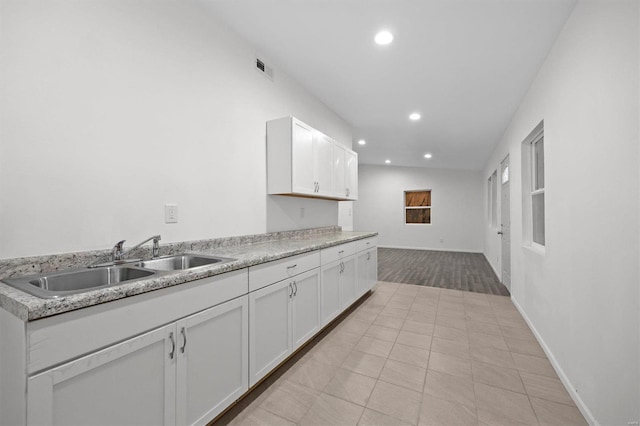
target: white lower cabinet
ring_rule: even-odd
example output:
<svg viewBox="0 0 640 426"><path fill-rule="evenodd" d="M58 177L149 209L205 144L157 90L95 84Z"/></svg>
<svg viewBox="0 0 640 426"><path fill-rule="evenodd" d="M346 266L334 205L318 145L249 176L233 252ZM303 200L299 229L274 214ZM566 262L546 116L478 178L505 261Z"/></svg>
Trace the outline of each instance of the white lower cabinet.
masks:
<svg viewBox="0 0 640 426"><path fill-rule="evenodd" d="M27 424L66 425L121 424L152 425L206 424L248 389L247 372L248 332L248 304L246 295L183 319L28 378Z"/></svg>
<svg viewBox="0 0 640 426"><path fill-rule="evenodd" d="M249 381L251 387L255 384L292 353L296 349L316 333L320 327L320 273L319 268L311 270L260 289L249 294L250 323L249 366Z"/></svg>
<svg viewBox="0 0 640 426"><path fill-rule="evenodd" d="M322 266L321 272L322 276L321 283L321 320L323 326L327 324L337 316L341 312L340 295L340 286L341 264L338 260L338 262L333 262L325 266Z"/></svg>
<svg viewBox="0 0 640 426"><path fill-rule="evenodd" d="M371 289L377 283L377 248L373 248L357 254L357 265L356 270L357 276L356 281L357 285L356 292L358 298Z"/></svg>
<svg viewBox="0 0 640 426"><path fill-rule="evenodd" d="M103 424L170 425L175 424L175 374L175 360L168 357L171 351L176 352L169 336L175 336L175 324L152 331L33 376L28 380L27 425L86 425Z"/></svg>
<svg viewBox="0 0 640 426"><path fill-rule="evenodd" d="M356 256L349 256L342 261L341 286L341 312L355 301L359 295L356 294Z"/></svg>
<svg viewBox="0 0 640 426"><path fill-rule="evenodd" d="M233 300L178 321L176 330L177 334L177 403L176 407L177 425L195 425L206 424L248 390L248 296L243 296Z"/></svg>
<svg viewBox="0 0 640 426"><path fill-rule="evenodd" d="M356 300L356 257L352 255L341 260L332 262L322 267L321 302L322 322L323 326L327 324L339 315L348 306Z"/></svg>
<svg viewBox="0 0 640 426"><path fill-rule="evenodd" d="M183 289L171 288L114 302L109 309L97 306L27 324L27 338L22 349L27 353L25 375L27 409L16 407L16 418L26 415L27 425L205 425L228 407L371 288L377 280L377 262L376 239L368 238L302 254L218 276L196 281ZM25 332L15 323L16 333Z"/></svg>

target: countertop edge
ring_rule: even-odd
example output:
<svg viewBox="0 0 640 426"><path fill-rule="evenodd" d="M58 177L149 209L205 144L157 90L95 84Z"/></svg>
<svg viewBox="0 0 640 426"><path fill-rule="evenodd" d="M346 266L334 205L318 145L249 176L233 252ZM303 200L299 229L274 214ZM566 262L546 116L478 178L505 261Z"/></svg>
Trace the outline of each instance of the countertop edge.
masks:
<svg viewBox="0 0 640 426"><path fill-rule="evenodd" d="M285 243L284 239L279 241L235 246L218 252L223 251L226 257L233 257L234 250L240 253L247 251L244 257L237 260L219 265L213 265L189 271L176 271L152 278L54 299L45 299L33 296L0 281L0 307L26 322L32 321L125 298L206 278L297 255L376 236L378 232L364 232L343 231L324 235L315 235L302 239L289 240L300 245L289 250L278 251L272 254L259 253L258 247L264 251L265 246ZM335 237L327 242L326 237ZM309 244L300 244L307 240ZM255 254L251 255L252 247Z"/></svg>

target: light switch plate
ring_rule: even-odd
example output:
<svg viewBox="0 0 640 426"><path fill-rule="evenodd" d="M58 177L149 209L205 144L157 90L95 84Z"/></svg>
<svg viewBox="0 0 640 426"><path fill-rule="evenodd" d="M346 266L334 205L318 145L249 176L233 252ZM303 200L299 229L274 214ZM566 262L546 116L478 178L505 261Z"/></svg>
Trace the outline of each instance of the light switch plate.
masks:
<svg viewBox="0 0 640 426"><path fill-rule="evenodd" d="M177 223L178 221L178 206L175 204L165 204L165 223Z"/></svg>

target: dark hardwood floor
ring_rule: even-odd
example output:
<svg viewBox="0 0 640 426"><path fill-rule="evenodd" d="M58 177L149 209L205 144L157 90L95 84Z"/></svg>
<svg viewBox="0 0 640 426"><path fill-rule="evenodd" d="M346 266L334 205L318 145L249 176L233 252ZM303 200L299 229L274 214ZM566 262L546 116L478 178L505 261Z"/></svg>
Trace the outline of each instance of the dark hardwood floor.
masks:
<svg viewBox="0 0 640 426"><path fill-rule="evenodd" d="M509 290L501 283L483 254L479 253L448 252L443 251L378 248L378 280L383 281L435 287L498 295L509 296Z"/></svg>

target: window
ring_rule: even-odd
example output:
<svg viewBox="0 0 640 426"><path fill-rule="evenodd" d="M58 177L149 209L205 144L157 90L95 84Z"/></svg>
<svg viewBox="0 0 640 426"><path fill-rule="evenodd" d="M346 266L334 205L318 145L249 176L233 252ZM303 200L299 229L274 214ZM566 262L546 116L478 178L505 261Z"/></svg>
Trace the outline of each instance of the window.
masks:
<svg viewBox="0 0 640 426"><path fill-rule="evenodd" d="M488 208L488 224L495 228L497 225L497 171L494 171L488 180L488 191L487 195L488 203L487 202Z"/></svg>
<svg viewBox="0 0 640 426"><path fill-rule="evenodd" d="M431 190L417 190L413 191L405 191L405 224L431 224Z"/></svg>
<svg viewBox="0 0 640 426"><path fill-rule="evenodd" d="M532 202L532 241L541 245L545 245L545 218L544 179L544 137L542 132L531 144L532 172L531 182L532 182L531 192Z"/></svg>
<svg viewBox="0 0 640 426"><path fill-rule="evenodd" d="M530 134L523 142L522 147L522 174L523 196L523 224L524 240L535 245L545 246L545 187L544 164L544 129L542 121Z"/></svg>

